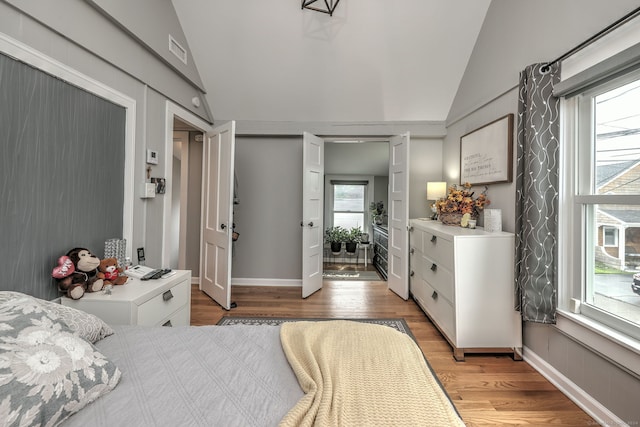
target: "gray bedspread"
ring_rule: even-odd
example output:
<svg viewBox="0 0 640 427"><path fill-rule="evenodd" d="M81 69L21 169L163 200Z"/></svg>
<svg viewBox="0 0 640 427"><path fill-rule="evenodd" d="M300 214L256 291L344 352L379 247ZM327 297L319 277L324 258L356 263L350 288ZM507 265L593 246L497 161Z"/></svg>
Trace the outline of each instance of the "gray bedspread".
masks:
<svg viewBox="0 0 640 427"><path fill-rule="evenodd" d="M303 395L296 378L283 353L279 336L280 326L239 326L163 327L114 326L115 334L100 341L96 345L100 351L116 364L122 372L121 382L115 389L69 418L63 426L244 426L275 426Z"/></svg>

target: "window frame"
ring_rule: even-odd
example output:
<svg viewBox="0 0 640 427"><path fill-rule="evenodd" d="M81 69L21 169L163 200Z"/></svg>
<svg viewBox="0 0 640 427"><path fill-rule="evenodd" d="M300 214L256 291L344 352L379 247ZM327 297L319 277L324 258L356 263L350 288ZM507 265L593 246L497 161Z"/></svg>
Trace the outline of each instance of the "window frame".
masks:
<svg viewBox="0 0 640 427"><path fill-rule="evenodd" d="M593 127L594 98L599 94L631 81L640 80L640 70L635 70L587 89L578 95L561 99L561 133L562 137L560 166L565 170L560 172L560 196L558 253L563 262L558 262L558 321L555 327L591 346L602 354L639 374L640 346L640 327L616 317L585 302L588 292L591 288L593 275L586 273L594 269L593 253L586 249L594 246L596 237L595 205L619 204L626 205L640 205L640 195L626 195L594 194L593 177L595 173ZM579 119L589 117L587 121Z"/></svg>
<svg viewBox="0 0 640 427"><path fill-rule="evenodd" d="M348 184L350 180L355 183L360 183L366 180L364 196L363 224L361 228L363 233L371 233L368 217L369 212L368 208L370 200L373 200L374 180L374 176L364 175L325 175L325 227L328 228L334 226L334 185L331 181L341 181L341 184Z"/></svg>

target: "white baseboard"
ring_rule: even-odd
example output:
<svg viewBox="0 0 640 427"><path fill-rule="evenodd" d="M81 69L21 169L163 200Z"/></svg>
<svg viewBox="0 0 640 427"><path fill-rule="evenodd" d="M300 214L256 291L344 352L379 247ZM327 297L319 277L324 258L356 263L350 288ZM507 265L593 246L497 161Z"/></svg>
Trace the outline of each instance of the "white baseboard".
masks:
<svg viewBox="0 0 640 427"><path fill-rule="evenodd" d="M297 287L302 287L302 279L281 279L259 278L232 278L231 282L232 286L274 286Z"/></svg>
<svg viewBox="0 0 640 427"><path fill-rule="evenodd" d="M523 359L548 380L577 405L593 418L601 425L606 426L628 426L625 421L620 419L603 405L569 379L530 349L523 347Z"/></svg>

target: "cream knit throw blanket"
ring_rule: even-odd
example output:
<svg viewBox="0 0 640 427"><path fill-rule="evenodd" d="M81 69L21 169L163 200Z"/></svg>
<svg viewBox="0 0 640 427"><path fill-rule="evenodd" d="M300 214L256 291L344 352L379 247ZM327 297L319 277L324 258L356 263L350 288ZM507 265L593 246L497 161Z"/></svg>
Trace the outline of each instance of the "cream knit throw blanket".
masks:
<svg viewBox="0 0 640 427"><path fill-rule="evenodd" d="M410 337L387 326L351 321L337 320L333 321L283 323L281 327L281 340L284 351L296 375L305 395L281 421L281 426L367 426L420 426L441 427L464 426L445 393L427 365L419 348Z"/></svg>

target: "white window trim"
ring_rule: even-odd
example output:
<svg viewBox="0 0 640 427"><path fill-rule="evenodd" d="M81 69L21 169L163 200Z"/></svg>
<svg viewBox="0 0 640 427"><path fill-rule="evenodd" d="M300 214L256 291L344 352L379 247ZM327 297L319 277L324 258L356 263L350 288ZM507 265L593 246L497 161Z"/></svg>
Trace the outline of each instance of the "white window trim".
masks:
<svg viewBox="0 0 640 427"><path fill-rule="evenodd" d="M570 308L574 300L582 301L582 284L584 280L581 268L581 262L585 254L581 245L577 245L574 236L585 236L581 224L582 211L578 202L590 200L599 196L574 196L573 189L576 188L577 172L574 168L574 163L586 159L579 159L573 142L577 136L577 114L566 114L577 110L577 98L561 100L561 139L572 143L560 144L560 164L563 170L570 172L560 174L559 214L558 223L558 258L567 262L558 262L558 317L555 327L564 334L590 348L623 369L640 376L640 342L580 313L573 313Z"/></svg>

